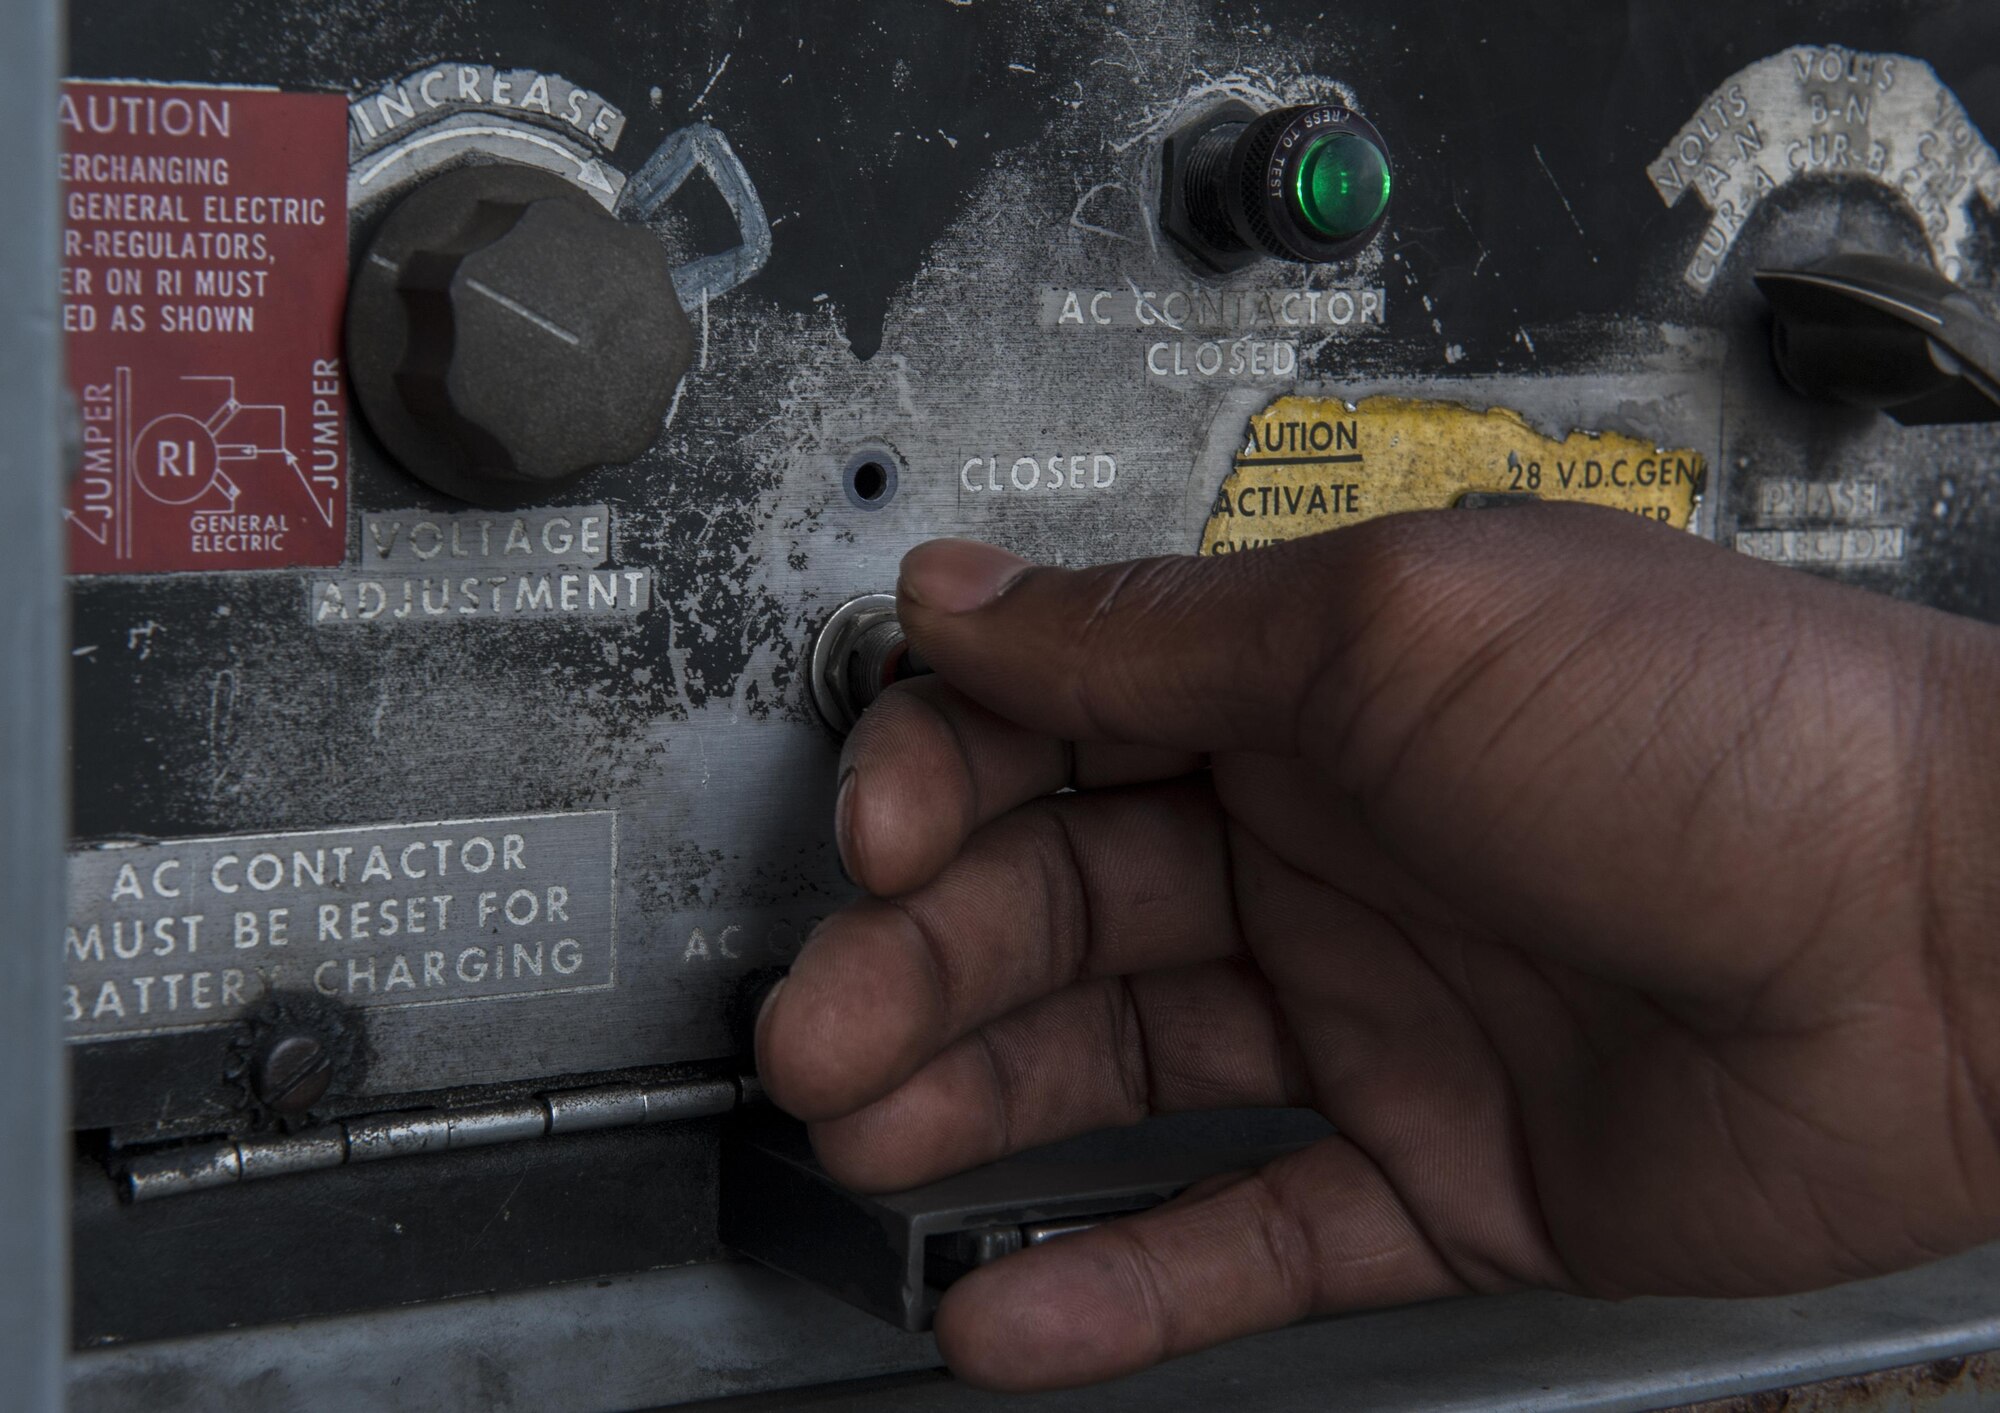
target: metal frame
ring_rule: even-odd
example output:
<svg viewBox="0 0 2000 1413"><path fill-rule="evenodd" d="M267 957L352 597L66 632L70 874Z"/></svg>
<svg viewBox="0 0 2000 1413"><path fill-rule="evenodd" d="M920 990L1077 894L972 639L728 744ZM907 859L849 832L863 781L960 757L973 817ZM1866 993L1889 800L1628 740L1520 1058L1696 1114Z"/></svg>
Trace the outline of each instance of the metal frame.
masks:
<svg viewBox="0 0 2000 1413"><path fill-rule="evenodd" d="M67 1355L64 1066L55 1001L62 913L65 652L60 550L61 348L56 309L55 81L62 69L62 9L53 0L13 5L0 49L0 185L9 203L0 227L0 521L12 531L0 565L0 879L11 925L0 946L0 1401L32 1413L61 1408L65 1376L78 1408L259 1409L273 1406L580 1410L636 1407L935 1367L930 1339L901 1333L793 1280L734 1262ZM1372 1313L1269 1334L1110 1386L1035 1401L1035 1412L1185 1407L1628 1411L1723 1397L2000 1348L2000 1246L1885 1280L1802 1297L1739 1303L1646 1300L1612 1305L1538 1293ZM885 1410L1023 1406L931 1382L822 1397L818 1406Z"/></svg>
<svg viewBox="0 0 2000 1413"><path fill-rule="evenodd" d="M65 628L61 549L63 359L57 305L56 81L62 65L64 10L53 0L28 0L11 8L0 48L0 190L7 193L7 214L0 222L0 523L8 527L7 551L0 555L0 895L7 899L8 925L0 940L0 1257L0 1384L9 1407L36 1412L61 1408L67 1324L66 1071L58 1021L59 940L64 916Z"/></svg>

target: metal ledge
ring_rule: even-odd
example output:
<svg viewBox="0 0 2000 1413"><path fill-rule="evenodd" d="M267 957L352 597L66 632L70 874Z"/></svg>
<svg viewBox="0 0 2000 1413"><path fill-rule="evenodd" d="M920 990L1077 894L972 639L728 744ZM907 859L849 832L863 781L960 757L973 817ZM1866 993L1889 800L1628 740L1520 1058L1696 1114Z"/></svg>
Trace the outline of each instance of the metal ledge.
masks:
<svg viewBox="0 0 2000 1413"><path fill-rule="evenodd" d="M855 1392L819 1391L814 1408L895 1413L955 1412L1110 1413L1226 1407L1272 1413L1338 1408L1347 1413L1459 1410L1499 1413L1647 1410L1756 1392L2000 1349L2000 1245L1916 1271L1808 1296L1738 1302L1643 1300L1612 1304L1541 1294L1449 1302L1330 1320L1254 1338L1108 1386L1034 1399L990 1398L941 1380ZM70 1361L70 1407L78 1413L143 1407L165 1413L336 1407L394 1410L537 1410L541 1413L604 1413L923 1369L938 1362L929 1337L903 1334L799 1283L746 1264L718 1263L638 1276L80 1354Z"/></svg>

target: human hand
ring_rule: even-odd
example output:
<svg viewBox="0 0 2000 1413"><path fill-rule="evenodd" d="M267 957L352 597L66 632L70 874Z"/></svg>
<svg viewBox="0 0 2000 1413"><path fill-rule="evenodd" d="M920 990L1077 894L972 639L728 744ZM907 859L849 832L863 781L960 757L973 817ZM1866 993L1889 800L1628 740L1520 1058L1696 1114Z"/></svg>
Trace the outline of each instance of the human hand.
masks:
<svg viewBox="0 0 2000 1413"><path fill-rule="evenodd" d="M807 1121L828 1171L861 1190L898 1190L1041 1143L1175 1109L1309 1104L1339 1135L1157 1209L994 1263L952 1286L936 1317L939 1344L962 1377L999 1388L1053 1387L1106 1377L1308 1314L1531 1286L1607 1295L1779 1293L1897 1269L2000 1235L2000 935L2000 631L1761 564L1611 511L1549 506L1399 517L1240 556L1058 572L964 541L922 545L903 562L901 621L939 676L895 688L864 716L844 751L836 828L847 869L871 895L819 928L759 1018L759 1067L773 1100Z"/></svg>

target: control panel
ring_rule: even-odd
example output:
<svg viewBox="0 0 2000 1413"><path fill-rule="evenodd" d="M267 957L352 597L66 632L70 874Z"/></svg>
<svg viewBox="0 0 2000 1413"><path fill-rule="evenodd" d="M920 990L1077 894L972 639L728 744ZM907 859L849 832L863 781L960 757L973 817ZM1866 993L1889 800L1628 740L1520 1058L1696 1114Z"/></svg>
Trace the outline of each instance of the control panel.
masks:
<svg viewBox="0 0 2000 1413"><path fill-rule="evenodd" d="M829 831L840 735L887 685L917 672L887 595L904 552L935 535L979 537L1048 563L1237 553L1407 510L1488 511L1535 500L1589 500L1796 570L2000 621L2000 11L1968 0L1860 0L1828 9L1667 3L1411 12L1406 4L1134 0L1066 7L944 0L812 5L263 4L76 0L63 100L63 311L79 432L70 504L73 836L62 996L76 1123L76 1338L104 1344L752 1254L839 1287L826 1244L764 1221L816 1179L759 1108L747 1023L815 923L851 897ZM919 1215L873 1309L915 1325L983 1223L1014 1235L1155 1199L1185 1180L1130 1174L1078 1190Z"/></svg>

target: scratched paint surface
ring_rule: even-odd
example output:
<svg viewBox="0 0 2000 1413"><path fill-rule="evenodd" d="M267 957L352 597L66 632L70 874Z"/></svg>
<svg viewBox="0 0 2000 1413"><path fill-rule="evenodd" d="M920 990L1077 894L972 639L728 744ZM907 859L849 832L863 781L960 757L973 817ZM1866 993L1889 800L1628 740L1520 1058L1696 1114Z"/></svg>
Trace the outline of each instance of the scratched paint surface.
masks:
<svg viewBox="0 0 2000 1413"><path fill-rule="evenodd" d="M728 1055L731 1006L847 894L827 832L837 747L814 719L800 671L813 630L839 602L893 585L899 555L934 534L972 535L1070 564L1199 548L1255 419L1285 399L1397 399L1465 408L1467 446L1593 431L1609 446L1676 447L1708 467L1696 531L1886 591L2000 619L2000 506L1989 430L1917 431L1806 405L1776 382L1750 270L1855 247L1931 261L1924 224L1880 183L1803 177L1762 200L1702 294L1683 277L1714 213L1697 200L1664 207L1648 172L1709 96L1747 64L1813 44L1922 58L1983 134L2000 133L2000 92L1980 59L2000 45L1992 6L1860 0L1807 16L1764 7L1574 4L1562 25L1521 25L1498 8L1429 18L1398 0L1246 7L1202 0L797 6L602 4L583 19L529 4L279 3L250 11L183 0L78 0L71 53L76 75L363 93L433 64L560 77L623 115L616 148L584 144L618 181L689 123L723 131L770 214L770 262L743 287L690 312L699 356L657 444L634 465L592 473L562 500L609 514L600 570L645 575L644 611L313 630L301 575L190 574L74 587L75 829L80 845L594 811L618 814L618 987L500 1007L368 1010L369 1094ZM1155 229L1160 139L1225 97L1266 105L1339 98L1387 133L1401 175L1381 240L1338 269L1261 266L1218 280L1187 267ZM219 1033L81 1046L76 1086L82 1122L210 1132L234 1122ZM347 579L362 574L364 517L461 512L396 469L354 422ZM730 211L695 178L654 227L680 261L733 244ZM899 492L884 509L857 508L839 479L853 449L879 443L898 454ZM1969 288L1995 294L1994 214L1975 199L1953 246ZM397 568L395 607L422 603L424 567ZM1466 483L1425 485L1417 503L1446 500Z"/></svg>

